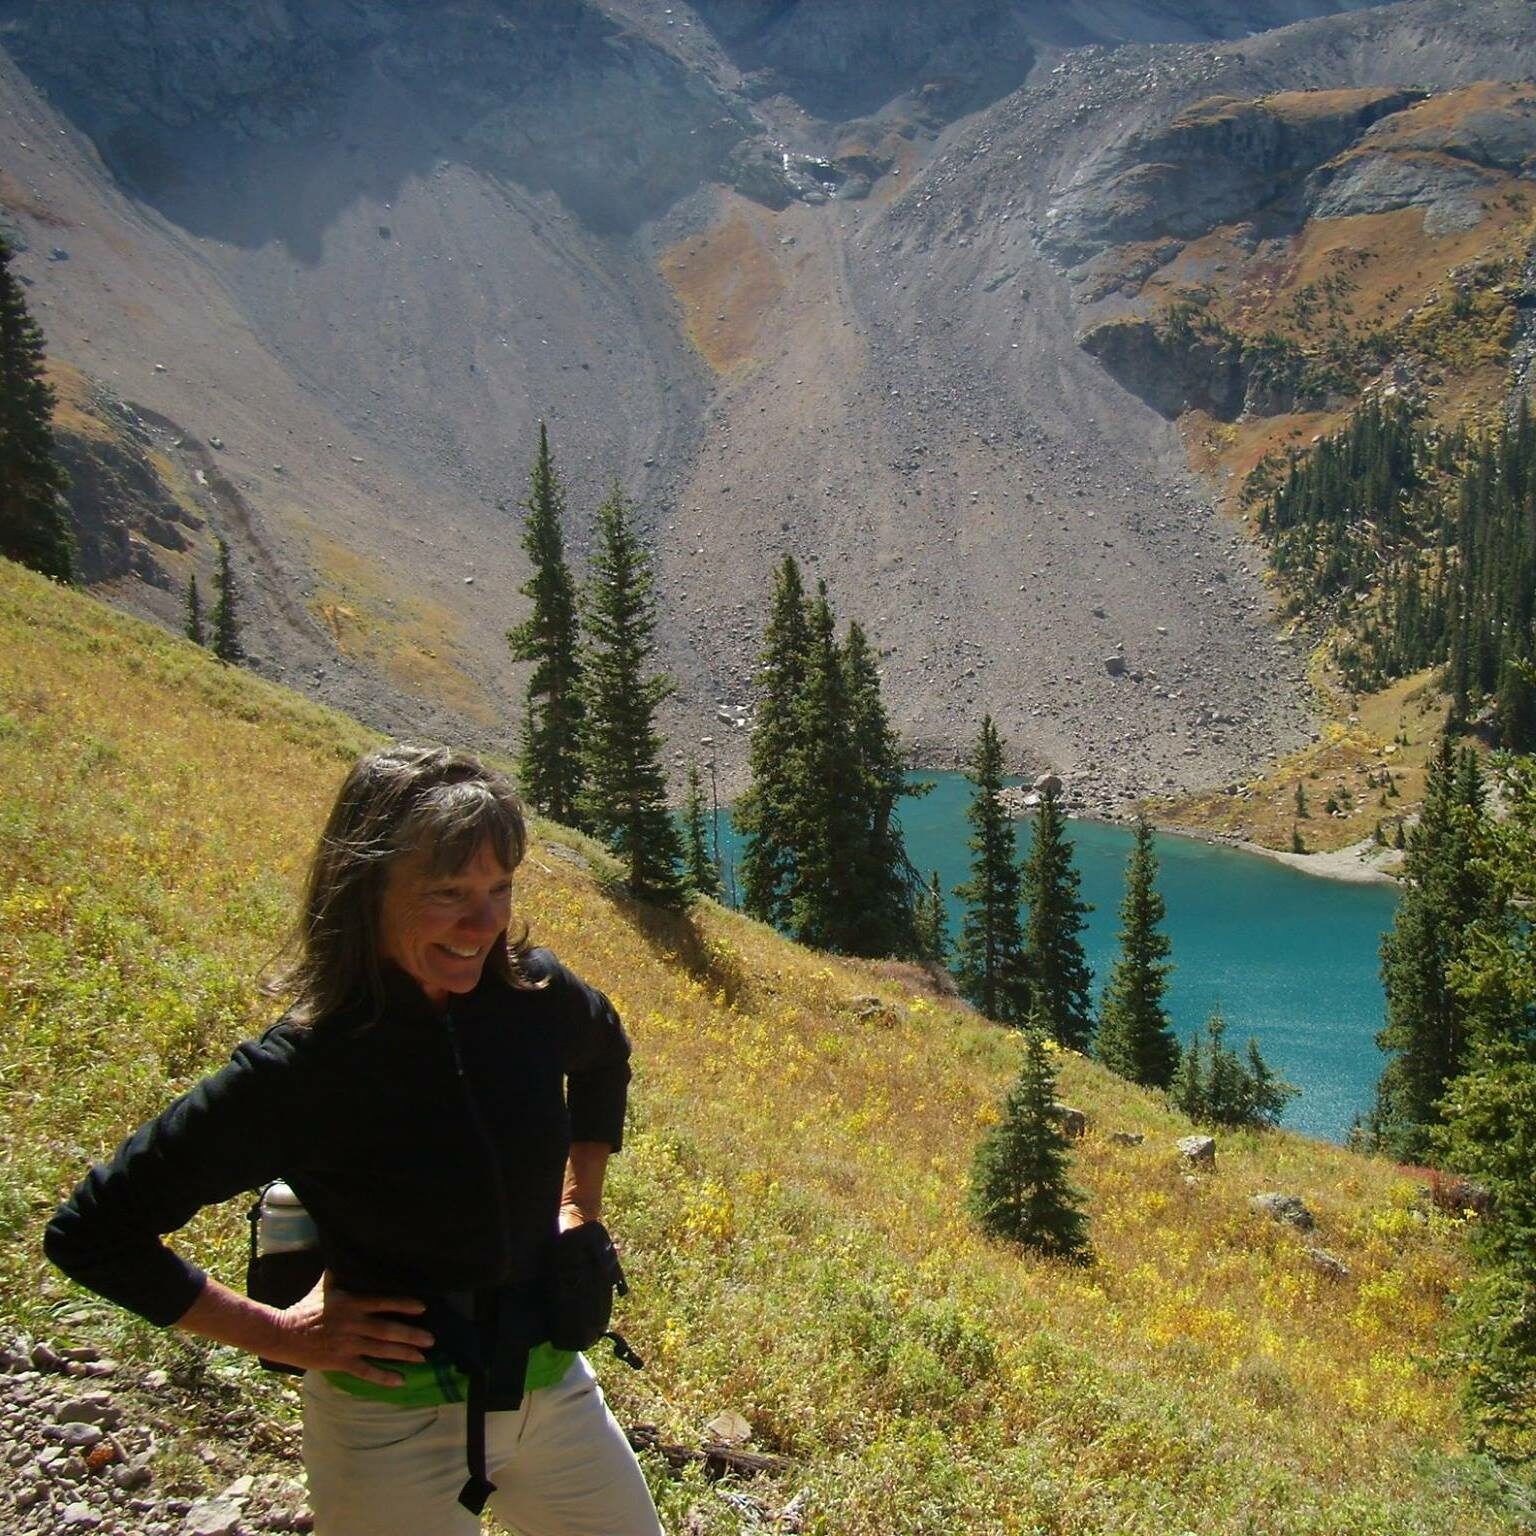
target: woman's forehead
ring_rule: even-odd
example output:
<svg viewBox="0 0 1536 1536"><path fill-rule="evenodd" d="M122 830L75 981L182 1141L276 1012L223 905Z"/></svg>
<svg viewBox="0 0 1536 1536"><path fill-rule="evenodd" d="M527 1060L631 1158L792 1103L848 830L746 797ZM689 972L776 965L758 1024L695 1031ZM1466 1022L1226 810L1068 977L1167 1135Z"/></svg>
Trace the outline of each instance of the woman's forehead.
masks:
<svg viewBox="0 0 1536 1536"><path fill-rule="evenodd" d="M493 880L509 876L511 872L489 839L483 839L472 847L467 857L452 858L452 850L429 841L419 844L397 860L394 867L401 877L415 880L473 878Z"/></svg>

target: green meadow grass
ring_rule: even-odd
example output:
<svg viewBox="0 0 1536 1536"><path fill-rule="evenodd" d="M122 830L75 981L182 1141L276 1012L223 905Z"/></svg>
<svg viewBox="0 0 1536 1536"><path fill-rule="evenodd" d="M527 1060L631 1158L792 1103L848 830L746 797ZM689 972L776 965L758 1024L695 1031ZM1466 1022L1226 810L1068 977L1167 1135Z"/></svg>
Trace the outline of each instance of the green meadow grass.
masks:
<svg viewBox="0 0 1536 1536"><path fill-rule="evenodd" d="M774 1510L803 1492L808 1531L853 1536L960 1532L1260 1536L1499 1533L1530 1529L1518 1491L1461 1448L1453 1375L1443 1361L1449 1299L1466 1273L1456 1223L1422 1207L1415 1185L1389 1165L1284 1133L1224 1135L1215 1174L1187 1179L1171 1148L1191 1128L1162 1102L1069 1053L1058 1056L1062 1095L1090 1116L1073 1175L1089 1193L1097 1262L1077 1270L984 1242L962 1214L969 1153L1017 1065L1017 1040L943 998L908 968L831 960L709 903L685 920L637 908L620 894L606 856L575 834L544 826L518 881L518 905L534 934L615 998L636 1042L630 1142L610 1171L610 1214L635 1289L618 1322L649 1363L634 1375L599 1351L595 1359L621 1421L658 1424L665 1439L697 1444L709 1418L730 1407L753 1425L755 1448L790 1458L792 1470L741 1487ZM132 1374L156 1364L180 1387L158 1406L207 1431L202 1404L238 1409L275 1444L294 1413L292 1393L239 1358L124 1319L48 1271L38 1244L51 1209L86 1166L278 1011L256 982L283 942L304 861L346 763L373 738L359 726L97 603L0 563L0 1332L106 1346ZM696 1475L674 1480L658 1462L648 1468L668 1525L701 1535L749 1529L749 1517ZM202 1215L177 1241L215 1273L237 1282L244 1256L243 1201ZM1272 1188L1302 1195L1319 1217L1317 1240L1351 1269L1333 1281L1305 1258L1303 1238L1252 1213L1249 1197ZM162 1477L194 1486L199 1468L170 1437ZM1140 1147L1111 1142L1111 1130L1144 1132Z"/></svg>

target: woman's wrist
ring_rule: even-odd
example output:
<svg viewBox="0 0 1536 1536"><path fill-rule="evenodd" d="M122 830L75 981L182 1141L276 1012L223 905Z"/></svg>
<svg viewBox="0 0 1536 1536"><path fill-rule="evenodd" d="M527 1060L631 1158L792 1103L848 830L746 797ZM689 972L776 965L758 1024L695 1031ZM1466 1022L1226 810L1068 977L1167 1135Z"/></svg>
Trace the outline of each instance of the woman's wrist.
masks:
<svg viewBox="0 0 1536 1536"><path fill-rule="evenodd" d="M282 1341L288 1336L285 1313L235 1292L209 1276L192 1304L176 1323L176 1327L213 1341L271 1358L280 1358Z"/></svg>

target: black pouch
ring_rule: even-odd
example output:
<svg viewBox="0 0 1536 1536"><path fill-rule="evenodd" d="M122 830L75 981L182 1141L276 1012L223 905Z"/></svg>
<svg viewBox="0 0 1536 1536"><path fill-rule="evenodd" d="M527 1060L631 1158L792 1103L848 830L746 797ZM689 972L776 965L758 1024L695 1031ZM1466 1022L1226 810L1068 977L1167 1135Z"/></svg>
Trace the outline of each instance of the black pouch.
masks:
<svg viewBox="0 0 1536 1536"><path fill-rule="evenodd" d="M549 1342L559 1349L588 1350L608 1333L615 1293L627 1295L628 1285L609 1234L600 1222L590 1221L560 1233L553 1242L545 1274L543 1301Z"/></svg>

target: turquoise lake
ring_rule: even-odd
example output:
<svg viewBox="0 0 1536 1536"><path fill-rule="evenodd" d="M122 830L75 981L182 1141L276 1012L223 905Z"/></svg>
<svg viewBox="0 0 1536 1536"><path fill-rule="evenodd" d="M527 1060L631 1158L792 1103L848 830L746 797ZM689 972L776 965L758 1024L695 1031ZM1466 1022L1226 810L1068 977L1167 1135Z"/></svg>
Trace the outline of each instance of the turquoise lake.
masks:
<svg viewBox="0 0 1536 1536"><path fill-rule="evenodd" d="M1355 1115L1369 1109L1383 1059L1373 1040L1383 1022L1384 1000L1379 973L1379 942L1392 923L1396 900L1394 886L1350 884L1308 875L1273 860L1172 835L1158 836L1159 877L1174 954L1167 1002L1177 1033L1185 1039L1218 1007L1228 1021L1228 1044L1241 1051L1250 1035L1257 1038L1266 1061L1302 1091L1286 1113L1285 1125L1318 1138L1343 1140ZM1070 822L1084 899L1096 908L1089 919L1084 945L1095 976L1095 1001L1113 963L1130 832L1123 827ZM910 857L923 873L936 869L947 892L970 874L965 813L971 787L957 772L914 775L936 784L928 797L904 801L900 812ZM730 863L736 841L722 815L722 857ZM1029 844L1028 820L1015 823L1021 856ZM959 930L959 904L950 897L951 937Z"/></svg>

